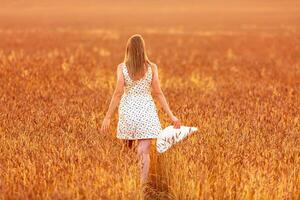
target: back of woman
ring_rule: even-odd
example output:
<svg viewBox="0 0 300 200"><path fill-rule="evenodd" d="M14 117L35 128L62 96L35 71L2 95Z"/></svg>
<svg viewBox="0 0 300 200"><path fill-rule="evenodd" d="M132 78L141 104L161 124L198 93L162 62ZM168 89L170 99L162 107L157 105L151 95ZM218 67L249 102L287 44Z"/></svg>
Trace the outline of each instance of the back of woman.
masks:
<svg viewBox="0 0 300 200"><path fill-rule="evenodd" d="M132 141L137 140L138 142L137 152L139 156L140 160L141 179L142 183L146 183L148 177L150 162L150 158L149 154L150 150L151 139L157 139L162 130L158 115L156 106L151 95L157 97L164 110L167 114L173 123L175 128L180 127L180 121L175 117L170 109L160 86L158 75L157 65L151 62L148 58L146 53L144 40L140 35L136 34L129 38L126 48L124 61L118 65L117 72L117 84L111 101L101 127L101 132L107 132L110 122L110 120L115 110L119 104L118 115L117 138L127 141Z"/></svg>
<svg viewBox="0 0 300 200"><path fill-rule="evenodd" d="M137 80L131 80L126 64L121 64L122 70L124 76L125 82L125 90L120 102L119 111L119 118L117 132L117 138L122 139L141 139L156 138L162 130L160 122L158 116L156 107L151 95L151 90L152 72L150 63L147 63L146 71L145 75L141 78Z"/></svg>

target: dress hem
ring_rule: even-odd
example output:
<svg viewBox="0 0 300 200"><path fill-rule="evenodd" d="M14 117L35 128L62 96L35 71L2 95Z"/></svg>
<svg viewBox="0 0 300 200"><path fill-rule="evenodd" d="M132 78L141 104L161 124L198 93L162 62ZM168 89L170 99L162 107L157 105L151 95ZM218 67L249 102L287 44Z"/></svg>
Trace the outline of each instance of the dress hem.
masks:
<svg viewBox="0 0 300 200"><path fill-rule="evenodd" d="M115 137L118 139L123 140L133 140L146 139L159 139L156 137L151 137L137 138L125 138L121 137L123 138L119 137Z"/></svg>

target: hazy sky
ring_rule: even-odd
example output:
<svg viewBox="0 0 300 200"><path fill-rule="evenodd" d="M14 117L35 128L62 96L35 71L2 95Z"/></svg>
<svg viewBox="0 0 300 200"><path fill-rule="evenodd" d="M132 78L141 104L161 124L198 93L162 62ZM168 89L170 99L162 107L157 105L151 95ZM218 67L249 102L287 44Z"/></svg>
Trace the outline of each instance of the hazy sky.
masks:
<svg viewBox="0 0 300 200"><path fill-rule="evenodd" d="M132 24L142 24L144 21L149 23L152 21L163 24L179 24L183 25L192 20L195 24L210 23L219 23L236 22L253 24L254 23L265 23L270 24L274 23L281 24L300 24L300 1L291 0L289 1L269 0L265 1L251 0L219 0L195 1L191 0L187 1L173 1L169 0L161 1L140 1L120 0L114 1L92 0L62 0L58 1L48 0L1 0L0 17L0 25L19 25L23 23L30 24L36 23L52 24L65 22L67 24L75 23L84 25L88 23L101 24L123 23Z"/></svg>

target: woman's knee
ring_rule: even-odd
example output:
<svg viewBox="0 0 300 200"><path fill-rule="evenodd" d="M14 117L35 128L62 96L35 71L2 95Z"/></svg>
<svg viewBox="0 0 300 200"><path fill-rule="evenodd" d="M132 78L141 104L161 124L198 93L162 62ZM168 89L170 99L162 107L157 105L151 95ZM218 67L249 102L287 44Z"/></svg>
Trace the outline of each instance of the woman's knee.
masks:
<svg viewBox="0 0 300 200"><path fill-rule="evenodd" d="M149 154L150 150L151 140L147 139L142 139L144 140L140 140L138 145L138 149L136 150L138 150L138 154Z"/></svg>

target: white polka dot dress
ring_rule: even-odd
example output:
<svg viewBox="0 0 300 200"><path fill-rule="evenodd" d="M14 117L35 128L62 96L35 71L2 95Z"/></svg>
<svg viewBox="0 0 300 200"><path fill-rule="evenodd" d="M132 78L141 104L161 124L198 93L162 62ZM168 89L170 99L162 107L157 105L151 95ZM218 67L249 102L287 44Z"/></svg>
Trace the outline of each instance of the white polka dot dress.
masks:
<svg viewBox="0 0 300 200"><path fill-rule="evenodd" d="M162 130L157 111L156 106L151 95L151 90L152 72L151 67L152 66L148 65L147 71L144 77L134 82L129 76L128 71L126 66L123 62L121 65L125 81L125 89L124 93L121 98L120 103L118 110L119 117L117 129L117 138L120 139L132 139L130 140L138 139L157 138L159 134Z"/></svg>

